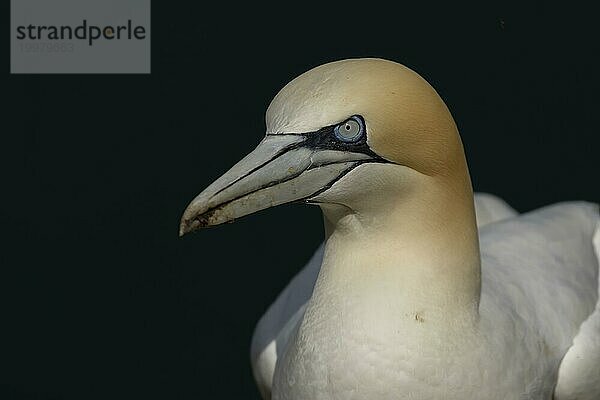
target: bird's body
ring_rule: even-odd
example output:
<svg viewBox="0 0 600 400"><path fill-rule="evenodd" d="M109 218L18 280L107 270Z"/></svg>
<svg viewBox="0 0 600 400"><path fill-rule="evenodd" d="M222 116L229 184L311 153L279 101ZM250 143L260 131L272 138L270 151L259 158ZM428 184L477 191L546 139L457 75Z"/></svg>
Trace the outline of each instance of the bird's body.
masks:
<svg viewBox="0 0 600 400"><path fill-rule="evenodd" d="M424 311L389 319L416 329L422 341L418 350L407 348L404 335L395 346L388 340L380 355L376 349L367 348L368 355L360 356L361 348L353 341L348 342L355 348L332 352L339 354L356 353L357 360L343 360L337 364L343 381L345 375L350 384L364 388L370 386L353 376L361 363L375 371L396 372L400 376L389 379L404 389L426 387L432 391L417 398L550 399L553 392L562 355L568 351L583 321L600 320L600 305L592 317L598 298L594 291L598 288L597 269L593 268L600 246L597 242L595 254L591 239L595 228L596 240L600 242L600 231L592 226L596 211L593 205L581 203L560 204L520 216L488 195L476 195L476 206L487 211L485 223L479 226L482 255L482 286L479 323L476 330L459 329L458 343L449 342L451 335L446 330L439 342L443 349L424 346L433 343L426 333L429 321ZM265 397L269 397L277 360L286 353L291 337L300 325L320 269L324 246L321 246L306 266L289 284L259 322L252 342L252 362L256 379ZM577 355L576 362L583 364L585 359L592 364L572 377L563 370L563 385L578 388L593 387L593 383L581 387L580 380L597 378L600 359L600 324L580 334L586 350ZM338 343L350 333L327 326L320 336L325 344ZM396 362L403 359L409 373L398 366L376 366L377 362L385 363L388 357ZM444 362L452 373L435 378L435 372ZM371 387L396 393L389 384L373 383ZM597 380L591 395L564 398L595 398L594 393L600 393L600 384ZM415 373L419 361L426 363L421 378ZM365 373L358 376L372 382L378 382L377 378ZM371 393L368 398L387 398L383 393ZM444 349L452 350L451 357L443 360ZM320 398L314 394L304 393L302 398ZM335 356L324 357L324 352L319 351L324 360L336 360ZM324 365L323 360L309 364Z"/></svg>
<svg viewBox="0 0 600 400"><path fill-rule="evenodd" d="M520 216L497 198L481 196L474 206L469 174L457 129L443 101L423 79L403 66L383 60L365 59L329 63L297 77L277 95L267 110L267 136L257 149L199 195L184 212L182 233L204 226L218 224L258 210L299 199L322 207L327 240L307 266L290 284L259 323L252 344L253 369L263 396L276 400L409 399L600 399L600 307L598 303L598 207L585 203L563 203Z"/></svg>

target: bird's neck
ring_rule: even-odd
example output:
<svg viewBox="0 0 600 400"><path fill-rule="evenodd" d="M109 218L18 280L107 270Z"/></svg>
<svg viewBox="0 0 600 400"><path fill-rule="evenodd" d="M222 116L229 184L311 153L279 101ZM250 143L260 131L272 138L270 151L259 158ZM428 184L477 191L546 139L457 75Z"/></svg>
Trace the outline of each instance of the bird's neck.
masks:
<svg viewBox="0 0 600 400"><path fill-rule="evenodd" d="M326 243L322 266L301 322L275 371L273 398L316 398L319 393L334 390L352 377L352 385L357 388L364 398L382 398L372 380L372 373L393 370L397 379L387 379L393 393L408 387L420 387L426 378L435 387L447 387L451 372L442 366L456 364L457 355L465 355L467 360L473 351L480 348L478 308L481 281L478 243L472 193L468 177L441 182L438 178L413 173L398 166L380 165L364 170L372 179L362 179L361 193L366 198L350 200L344 195L345 206L332 198L321 206L325 215ZM384 185L385 191L369 190ZM358 169L356 177L367 178ZM342 195L349 191L337 189Z"/></svg>
<svg viewBox="0 0 600 400"><path fill-rule="evenodd" d="M347 207L323 205L327 237L323 263L312 298L321 304L332 304L340 308L336 311L355 319L367 315L389 321L391 313L396 319L407 319L416 323L424 322L455 325L455 320L474 321L477 317L481 283L479 249L470 178L466 175L448 183L429 177L423 178L408 194L404 193L377 206L358 212ZM383 321L371 321L379 325Z"/></svg>

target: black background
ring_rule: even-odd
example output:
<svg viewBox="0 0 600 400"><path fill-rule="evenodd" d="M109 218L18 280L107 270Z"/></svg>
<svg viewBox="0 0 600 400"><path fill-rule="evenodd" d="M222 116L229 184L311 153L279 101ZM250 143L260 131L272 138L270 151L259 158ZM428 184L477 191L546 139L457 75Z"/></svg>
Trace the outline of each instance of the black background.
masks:
<svg viewBox="0 0 600 400"><path fill-rule="evenodd" d="M7 59L2 84L0 243L1 289L0 399L133 399L258 398L249 366L249 344L255 322L322 239L320 212L316 207L294 205L277 208L181 239L177 237L179 218L188 201L257 144L264 133L264 112L273 95L290 79L316 65L341 58L371 56L389 58L415 69L437 89L452 111L463 137L475 190L496 193L522 212L561 200L600 200L598 178L599 76L598 33L592 10L490 4L486 9L469 7L441 9L431 3L417 10L400 3L389 9L369 4L327 8L323 5L240 9L228 2L221 9L201 7L201 2L154 2L152 13L152 75L10 75Z"/></svg>

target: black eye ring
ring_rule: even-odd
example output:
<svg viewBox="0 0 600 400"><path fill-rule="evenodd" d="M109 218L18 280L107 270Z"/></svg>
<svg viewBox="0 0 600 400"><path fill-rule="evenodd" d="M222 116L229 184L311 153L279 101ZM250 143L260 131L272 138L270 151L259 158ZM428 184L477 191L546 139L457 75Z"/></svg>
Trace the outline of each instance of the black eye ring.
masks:
<svg viewBox="0 0 600 400"><path fill-rule="evenodd" d="M363 136L365 131L364 122L359 116L353 116L334 127L334 134L337 139L343 142L348 143L356 142Z"/></svg>

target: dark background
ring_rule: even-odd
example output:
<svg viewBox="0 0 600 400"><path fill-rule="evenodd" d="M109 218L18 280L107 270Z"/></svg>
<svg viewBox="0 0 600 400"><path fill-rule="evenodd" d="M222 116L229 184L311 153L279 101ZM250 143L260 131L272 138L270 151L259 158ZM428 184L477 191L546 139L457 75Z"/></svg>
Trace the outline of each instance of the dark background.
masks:
<svg viewBox="0 0 600 400"><path fill-rule="evenodd" d="M581 199L598 202L599 60L597 23L592 10L514 6L499 3L483 8L440 9L431 3L418 10L399 3L389 10L370 4L326 9L323 5L240 9L228 3L221 9L202 7L200 2L154 2L152 13L152 75L10 75L8 58L4 64L0 148L0 242L1 292L0 399L148 399L259 398L251 375L248 352L254 325L269 304L322 240L321 214L316 206L283 206L181 239L177 236L179 218L188 201L257 144L264 133L264 112L272 97L290 79L316 65L341 58L371 56L389 58L415 69L438 90L455 116L464 141L475 189L498 194L522 212L558 201ZM7 28L4 53L8 55Z"/></svg>

